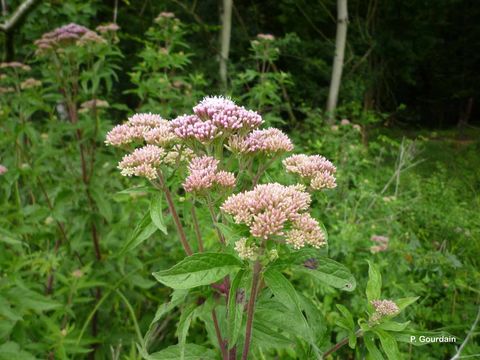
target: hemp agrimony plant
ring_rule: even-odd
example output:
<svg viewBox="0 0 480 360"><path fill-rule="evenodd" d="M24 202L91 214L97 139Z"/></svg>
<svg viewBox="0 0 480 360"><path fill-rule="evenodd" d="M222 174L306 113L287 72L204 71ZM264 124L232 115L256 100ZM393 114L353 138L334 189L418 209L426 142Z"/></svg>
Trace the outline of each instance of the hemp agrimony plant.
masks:
<svg viewBox="0 0 480 360"><path fill-rule="evenodd" d="M123 175L143 177L164 197L180 243L184 250L186 257L170 268L152 274L160 283L174 290L170 302L161 305L147 333L139 345L143 358L152 359L197 357L207 359L216 358L215 351L200 344L187 343L188 328L197 319L201 320L212 343L216 344L223 359L240 359L259 358L274 347L288 347L295 343L306 358L320 358L324 350L320 348L320 316L315 302L297 291L285 274L304 274L340 290L353 291L356 286L355 279L346 267L326 257L327 234L322 224L310 214L311 199L319 191L336 188L335 166L323 156L299 154L286 157L282 162L291 184L275 182L276 173L270 171L271 166L295 148L288 136L277 128L260 129L264 119L256 112L246 109L223 97L206 97L193 108L193 114L180 116L169 121L156 114L148 113L135 114L124 124L118 125L107 134L106 144L131 150L117 165ZM178 344L150 354L150 348L155 336L158 321L176 307L182 307L178 328ZM154 196L151 207L151 221L158 229L167 234L167 226L164 220L161 196ZM371 321L378 321L385 315L396 313L395 303L372 303L377 309ZM212 225L200 226L199 217L206 213ZM217 240L206 242L213 227ZM126 245L128 251L142 241L135 241ZM143 231L150 226L148 220L138 231ZM185 211L184 203L191 203L190 211Z"/></svg>
<svg viewBox="0 0 480 360"><path fill-rule="evenodd" d="M131 82L136 85L136 89L128 91L137 95L140 99L139 110L156 112L171 116L180 114L193 106L195 99L200 97L198 90L206 84L202 74L191 71L186 72L186 68L191 64L191 56L188 45L184 42L187 32L185 25L171 12L162 12L156 18L153 26L149 28L145 35L144 48L139 54L140 62L134 67L134 71L130 73Z"/></svg>

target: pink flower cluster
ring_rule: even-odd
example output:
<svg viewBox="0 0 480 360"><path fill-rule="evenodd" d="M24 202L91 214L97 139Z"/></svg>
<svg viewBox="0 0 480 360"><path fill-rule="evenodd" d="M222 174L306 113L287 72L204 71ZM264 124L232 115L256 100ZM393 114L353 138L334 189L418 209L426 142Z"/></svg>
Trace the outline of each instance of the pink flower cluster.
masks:
<svg viewBox="0 0 480 360"><path fill-rule="evenodd" d="M269 129L255 130L246 136L244 137L237 135L232 136L229 140L229 146L231 151L244 154L261 153L272 154L291 151L293 150L293 144L286 134L284 134L281 130L274 128L267 128Z"/></svg>
<svg viewBox="0 0 480 360"><path fill-rule="evenodd" d="M37 46L37 53L42 54L50 50L55 50L55 49L70 45L77 45L81 46L90 43L106 43L106 40L95 32L83 26L73 23L57 28L50 32L43 34L41 38L35 41L35 45Z"/></svg>
<svg viewBox="0 0 480 360"><path fill-rule="evenodd" d="M304 213L292 222L293 228L287 232L286 237L286 242L291 245L296 249L300 249L306 245L310 245L316 248L319 248L325 245L326 243L325 233L320 226L319 222L315 219L308 213Z"/></svg>
<svg viewBox="0 0 480 360"><path fill-rule="evenodd" d="M370 240L377 244L370 247L370 252L375 253L386 251L388 249L389 239L388 237L379 235L373 235Z"/></svg>
<svg viewBox="0 0 480 360"><path fill-rule="evenodd" d="M373 322L377 322L382 318L386 316L390 316L397 315L400 311L398 305L394 302L390 300L372 300L371 303L375 310L374 314L372 315L371 320Z"/></svg>
<svg viewBox="0 0 480 360"><path fill-rule="evenodd" d="M260 33L256 35L259 40L271 41L275 40L275 39L274 35L270 34L266 34Z"/></svg>
<svg viewBox="0 0 480 360"><path fill-rule="evenodd" d="M307 181L310 181L310 186L316 190L327 188L331 189L336 187L336 179L334 175L336 171L336 167L328 160L324 157L319 155L314 155L310 156L304 154L294 155L287 158L282 162L288 172L295 173Z"/></svg>
<svg viewBox="0 0 480 360"><path fill-rule="evenodd" d="M195 139L201 142L208 142L224 134L231 134L235 132L252 130L260 125L263 121L261 117L257 112L246 109L237 105L229 99L222 97L214 97L205 97L198 105L193 108L194 115L186 115L180 116L172 121L172 126L177 136L184 139Z"/></svg>
<svg viewBox="0 0 480 360"><path fill-rule="evenodd" d="M286 186L276 183L258 185L252 190L233 195L226 200L221 207L222 211L233 216L236 223L244 223L250 227L250 231L253 236L258 238L267 239L271 236L276 235L284 235L284 228L287 222L292 222L299 221L302 212L307 210L311 201L310 195L304 191L304 187L300 185Z"/></svg>
<svg viewBox="0 0 480 360"><path fill-rule="evenodd" d="M0 69L4 69L8 68L13 69L19 69L25 71L30 71L31 69L31 67L22 63L14 61L15 62L4 62L0 63Z"/></svg>
<svg viewBox="0 0 480 360"><path fill-rule="evenodd" d="M133 153L124 156L118 165L119 170L120 168L122 176L136 176L145 177L150 180L157 178L157 170L161 163L165 155L165 151L160 147L153 145L147 145L141 148L135 149Z"/></svg>
<svg viewBox="0 0 480 360"><path fill-rule="evenodd" d="M8 172L8 168L3 165L0 164L0 176L3 175Z"/></svg>
<svg viewBox="0 0 480 360"><path fill-rule="evenodd" d="M102 34L108 33L112 33L117 32L120 28L117 24L113 23L107 23L109 24L101 25L100 25L96 27L96 31L97 31Z"/></svg>
<svg viewBox="0 0 480 360"><path fill-rule="evenodd" d="M119 146L131 143L137 141L144 141L150 144L165 146L172 143L177 139L173 132L169 121L165 120L160 115L149 113L139 113L141 114L136 114L129 118L127 122L121 125L116 126L107 134L105 143L108 145Z"/></svg>
<svg viewBox="0 0 480 360"><path fill-rule="evenodd" d="M216 185L225 188L231 188L235 186L235 177L233 173L222 171L218 171L218 167L219 161L212 157L208 156L203 156L192 159L188 167L189 171L189 175L186 179L183 185L186 192L200 193L205 190L209 189Z"/></svg>

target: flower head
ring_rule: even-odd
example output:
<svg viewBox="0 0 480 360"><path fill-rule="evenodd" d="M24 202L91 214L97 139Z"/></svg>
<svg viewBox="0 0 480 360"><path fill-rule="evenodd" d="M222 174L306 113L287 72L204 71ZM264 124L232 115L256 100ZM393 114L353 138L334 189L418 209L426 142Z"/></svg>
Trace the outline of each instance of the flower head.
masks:
<svg viewBox="0 0 480 360"><path fill-rule="evenodd" d="M170 122L163 119L160 115L149 113L141 113L131 116L125 124L115 126L107 135L105 143L108 145L119 146L137 141L144 141L150 144L165 146L175 141L176 137L172 130Z"/></svg>
<svg viewBox="0 0 480 360"><path fill-rule="evenodd" d="M275 39L274 35L270 34L266 34L260 33L256 35L259 40L271 41L275 40Z"/></svg>
<svg viewBox="0 0 480 360"><path fill-rule="evenodd" d="M281 130L274 128L270 128L262 130L255 130L246 136L244 137L238 136L232 136L229 141L231 151L245 154L260 153L273 154L291 151L293 150L293 144L286 134L284 134Z"/></svg>
<svg viewBox="0 0 480 360"><path fill-rule="evenodd" d="M177 136L183 139L194 139L203 143L211 141L220 136L225 135L230 135L234 133L249 131L259 126L263 121L260 115L256 112L237 105L230 99L219 96L210 96L205 98L193 108L194 115L186 115L180 116L172 121L172 126Z"/></svg>
<svg viewBox="0 0 480 360"><path fill-rule="evenodd" d="M35 41L35 45L37 46L37 54L43 54L51 50L53 50L70 45L77 45L82 46L91 43L106 43L106 40L95 32L83 26L71 22L70 24L59 27L50 32L43 34L41 38Z"/></svg>
<svg viewBox="0 0 480 360"><path fill-rule="evenodd" d="M240 258L246 260L251 260L253 261L257 259L258 255L258 247L257 245L253 243L249 245L247 244L247 240L246 238L242 238L235 242L235 244L234 248Z"/></svg>
<svg viewBox="0 0 480 360"><path fill-rule="evenodd" d="M190 192L198 193L211 188L216 185L228 188L235 186L235 178L233 173L222 171L218 171L218 167L219 161L213 157L207 156L200 157L197 157L192 159L188 167L189 171L189 175L183 185L185 191Z"/></svg>
<svg viewBox="0 0 480 360"><path fill-rule="evenodd" d="M253 190L244 192L231 196L225 201L221 207L222 211L233 216L236 223L244 223L250 227L251 234L255 237L266 239L274 235L283 235L285 223L297 220L301 212L307 210L311 201L310 195L304 191L304 187L300 185L286 186L276 183L270 183L256 186Z"/></svg>
<svg viewBox="0 0 480 360"><path fill-rule="evenodd" d="M96 108L107 108L109 107L109 103L107 101L99 99L91 99L93 100L86 101L84 102L80 105L81 109L88 110Z"/></svg>
<svg viewBox="0 0 480 360"><path fill-rule="evenodd" d="M292 229L287 232L286 241L287 243L292 245L296 249L302 248L306 245L310 245L316 248L320 248L326 244L325 234L320 226L318 221L312 217L309 213L304 213L294 220L292 225Z"/></svg>
<svg viewBox="0 0 480 360"><path fill-rule="evenodd" d="M336 187L336 180L334 176L336 168L331 162L324 157L319 155L314 155L310 156L303 154L293 155L287 158L282 162L287 171L293 173L297 174L306 181L310 181L310 185L312 188L317 190L325 188L332 188Z"/></svg>
<svg viewBox="0 0 480 360"><path fill-rule="evenodd" d="M373 300L369 303L374 307L375 311L371 317L371 321L373 322L377 322L384 317L389 316L397 315L400 311L398 305L394 302L390 300Z"/></svg>
<svg viewBox="0 0 480 360"><path fill-rule="evenodd" d="M369 248L372 253L376 253L385 251L388 249L389 239L388 237L379 235L373 235L370 240L376 243Z"/></svg>
<svg viewBox="0 0 480 360"><path fill-rule="evenodd" d="M151 180L157 178L157 170L163 159L165 152L162 148L154 145L147 145L145 146L134 150L132 154L125 155L118 165L119 170L120 168L122 176L136 176L145 177Z"/></svg>
<svg viewBox="0 0 480 360"><path fill-rule="evenodd" d="M37 87L42 85L42 82L36 79L32 78L29 78L25 80L20 84L20 88L23 90L32 88Z"/></svg>
<svg viewBox="0 0 480 360"><path fill-rule="evenodd" d="M120 28L117 24L113 23L107 23L109 24L101 25L100 25L96 27L96 31L97 31L102 34L107 33L113 32L117 32Z"/></svg>
<svg viewBox="0 0 480 360"><path fill-rule="evenodd" d="M8 172L8 168L3 165L0 164L0 176L3 175Z"/></svg>
<svg viewBox="0 0 480 360"><path fill-rule="evenodd" d="M0 63L0 68L5 69L9 69L7 68L13 69L17 69L25 71L27 71L27 72L31 70L30 66L26 65L22 63L18 62L14 61L16 62L4 62Z"/></svg>

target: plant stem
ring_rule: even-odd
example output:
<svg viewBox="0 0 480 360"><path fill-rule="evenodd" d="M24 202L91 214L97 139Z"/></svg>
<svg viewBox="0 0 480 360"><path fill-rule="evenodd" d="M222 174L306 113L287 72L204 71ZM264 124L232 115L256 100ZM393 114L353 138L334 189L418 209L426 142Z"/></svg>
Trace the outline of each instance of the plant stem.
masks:
<svg viewBox="0 0 480 360"><path fill-rule="evenodd" d="M199 226L198 220L196 214L195 205L194 203L191 209L191 213L193 221L194 228L198 243L199 252L203 252L204 250L203 242Z"/></svg>
<svg viewBox="0 0 480 360"><path fill-rule="evenodd" d="M193 251L188 243L184 230L174 204L171 193L166 184L163 175L161 171L157 171L161 187L166 197L169 210L173 218L178 232L180 237L180 240L185 251L188 256L192 255Z"/></svg>
<svg viewBox="0 0 480 360"><path fill-rule="evenodd" d="M226 344L222 338L222 337L219 326L218 319L216 315L215 309L213 309L211 313L214 325L215 331L219 344L222 355L223 360L228 360L228 356L227 351Z"/></svg>
<svg viewBox="0 0 480 360"><path fill-rule="evenodd" d="M341 348L345 345L348 344L349 339L348 337L343 339L325 352L322 357L324 359L329 355L335 352ZM355 334L356 338L364 336L363 335L363 331L359 329Z"/></svg>
<svg viewBox="0 0 480 360"><path fill-rule="evenodd" d="M226 243L225 239L221 231L217 225L217 222L215 213L213 209L210 197L208 197L207 200L207 206L211 216L213 224L217 232L220 241L224 246Z"/></svg>
<svg viewBox="0 0 480 360"><path fill-rule="evenodd" d="M245 338L244 346L242 356L242 360L247 360L250 347L253 323L255 305L258 286L260 278L260 274L262 266L259 261L255 261L253 272L252 285L247 310L247 318Z"/></svg>

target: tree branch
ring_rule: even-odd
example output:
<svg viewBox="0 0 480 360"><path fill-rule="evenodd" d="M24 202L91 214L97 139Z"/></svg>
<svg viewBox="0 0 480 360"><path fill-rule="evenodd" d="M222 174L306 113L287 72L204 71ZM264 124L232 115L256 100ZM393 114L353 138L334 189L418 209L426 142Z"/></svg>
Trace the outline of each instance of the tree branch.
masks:
<svg viewBox="0 0 480 360"><path fill-rule="evenodd" d="M15 28L20 21L33 7L39 0L25 0L6 21L2 24L0 24L0 30L6 33L10 32L15 29Z"/></svg>

